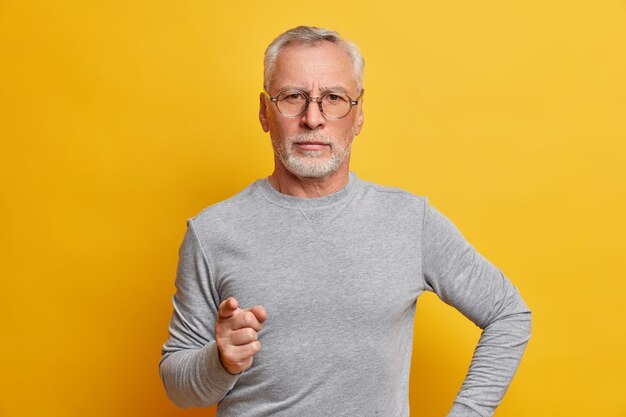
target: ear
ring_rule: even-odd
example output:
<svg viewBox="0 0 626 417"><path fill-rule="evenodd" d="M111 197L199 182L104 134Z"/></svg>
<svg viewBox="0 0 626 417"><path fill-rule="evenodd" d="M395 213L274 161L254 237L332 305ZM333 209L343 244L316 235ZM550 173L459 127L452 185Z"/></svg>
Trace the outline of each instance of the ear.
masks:
<svg viewBox="0 0 626 417"><path fill-rule="evenodd" d="M269 130L268 115L268 107L267 109L268 102L264 93L262 91L260 94L260 101L259 118L262 128L264 132L268 132Z"/></svg>
<svg viewBox="0 0 626 417"><path fill-rule="evenodd" d="M362 98L357 107L357 114L354 126L354 136L357 136L360 132L362 128L364 120L364 116L362 106L363 102Z"/></svg>

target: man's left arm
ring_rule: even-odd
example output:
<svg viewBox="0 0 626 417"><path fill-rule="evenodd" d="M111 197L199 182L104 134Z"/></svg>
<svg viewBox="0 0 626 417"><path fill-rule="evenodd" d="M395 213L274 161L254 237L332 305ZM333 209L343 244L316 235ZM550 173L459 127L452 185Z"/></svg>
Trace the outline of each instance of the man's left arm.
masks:
<svg viewBox="0 0 626 417"><path fill-rule="evenodd" d="M469 370L448 417L490 417L502 399L516 371L530 336L531 324L531 314L516 288L499 270L477 252L463 237L455 226L444 216L425 202L422 239L423 273L426 289L433 291L446 303L452 305L483 330L475 350Z"/></svg>

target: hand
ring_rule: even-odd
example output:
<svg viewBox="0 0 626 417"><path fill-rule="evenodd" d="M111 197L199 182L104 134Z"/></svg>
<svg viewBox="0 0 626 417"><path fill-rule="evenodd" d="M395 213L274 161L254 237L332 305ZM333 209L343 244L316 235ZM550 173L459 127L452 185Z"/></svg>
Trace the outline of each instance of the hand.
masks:
<svg viewBox="0 0 626 417"><path fill-rule="evenodd" d="M241 309L238 302L233 296L221 302L218 311L218 317L215 327L215 332L220 361L225 370L232 374L237 374L247 369L252 365L253 357L261 348L258 338L258 333L267 317L265 309L259 305L251 308Z"/></svg>

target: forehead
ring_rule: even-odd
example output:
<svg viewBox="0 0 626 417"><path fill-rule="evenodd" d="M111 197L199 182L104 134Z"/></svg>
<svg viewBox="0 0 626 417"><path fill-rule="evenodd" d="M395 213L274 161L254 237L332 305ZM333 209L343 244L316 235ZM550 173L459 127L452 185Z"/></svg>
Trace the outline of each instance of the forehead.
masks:
<svg viewBox="0 0 626 417"><path fill-rule="evenodd" d="M356 90L357 86L354 76L352 60L345 50L330 42L322 42L315 45L290 45L281 51L276 60L270 83L272 87L279 89L287 86L308 89L335 86L342 87L349 91Z"/></svg>

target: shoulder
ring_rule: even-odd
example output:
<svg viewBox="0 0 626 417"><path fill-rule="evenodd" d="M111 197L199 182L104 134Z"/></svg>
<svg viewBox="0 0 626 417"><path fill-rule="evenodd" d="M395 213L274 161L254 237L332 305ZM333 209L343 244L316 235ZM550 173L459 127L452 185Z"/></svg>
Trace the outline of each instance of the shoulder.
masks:
<svg viewBox="0 0 626 417"><path fill-rule="evenodd" d="M238 193L231 197L211 205L205 208L196 215L189 219L188 223L194 227L198 232L210 230L214 231L252 217L258 210L261 199L259 199L257 187L258 180Z"/></svg>
<svg viewBox="0 0 626 417"><path fill-rule="evenodd" d="M382 204L401 207L405 206L410 207L415 207L423 209L428 203L428 198L425 196L415 194L397 187L382 185L369 181L358 179L358 186L364 199Z"/></svg>

